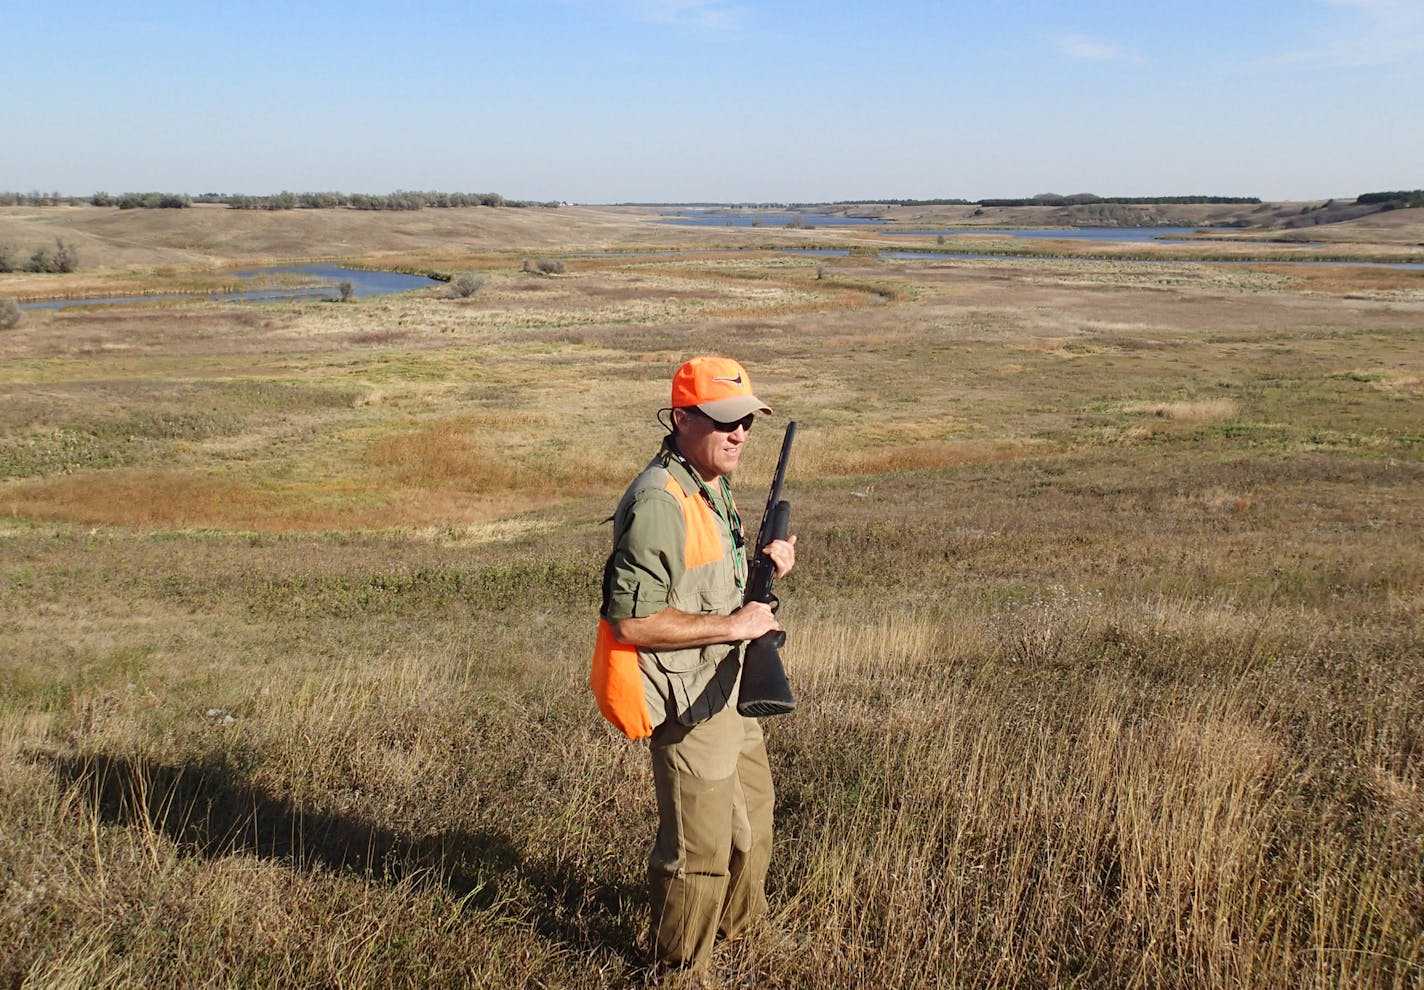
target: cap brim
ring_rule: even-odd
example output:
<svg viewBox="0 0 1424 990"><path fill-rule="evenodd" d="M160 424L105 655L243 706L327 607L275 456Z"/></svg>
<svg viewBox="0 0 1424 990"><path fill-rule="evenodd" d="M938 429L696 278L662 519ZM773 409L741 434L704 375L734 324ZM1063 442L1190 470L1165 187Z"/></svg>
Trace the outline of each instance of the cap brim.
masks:
<svg viewBox="0 0 1424 990"><path fill-rule="evenodd" d="M712 419L724 422L730 422L738 420L751 413L771 414L772 409L753 395L743 395L698 404L697 408Z"/></svg>

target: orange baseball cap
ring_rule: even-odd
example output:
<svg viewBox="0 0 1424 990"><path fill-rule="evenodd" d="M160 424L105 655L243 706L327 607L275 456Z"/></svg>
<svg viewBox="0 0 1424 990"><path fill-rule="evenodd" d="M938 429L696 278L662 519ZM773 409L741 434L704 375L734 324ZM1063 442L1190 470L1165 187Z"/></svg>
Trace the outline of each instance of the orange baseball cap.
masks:
<svg viewBox="0 0 1424 990"><path fill-rule="evenodd" d="M672 380L671 405L675 408L694 406L713 419L725 422L732 422L754 412L769 414L773 410L753 394L749 376L745 370L737 361L724 357L701 356L690 359L678 368Z"/></svg>

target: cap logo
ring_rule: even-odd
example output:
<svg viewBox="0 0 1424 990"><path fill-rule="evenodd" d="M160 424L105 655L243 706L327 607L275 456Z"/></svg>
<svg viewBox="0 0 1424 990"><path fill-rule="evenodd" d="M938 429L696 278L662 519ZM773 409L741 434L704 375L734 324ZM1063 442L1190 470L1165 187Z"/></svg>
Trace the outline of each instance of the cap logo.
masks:
<svg viewBox="0 0 1424 990"><path fill-rule="evenodd" d="M743 383L742 375L738 374L735 378L719 377L715 377L711 380L714 382L725 382L733 384L740 387Z"/></svg>

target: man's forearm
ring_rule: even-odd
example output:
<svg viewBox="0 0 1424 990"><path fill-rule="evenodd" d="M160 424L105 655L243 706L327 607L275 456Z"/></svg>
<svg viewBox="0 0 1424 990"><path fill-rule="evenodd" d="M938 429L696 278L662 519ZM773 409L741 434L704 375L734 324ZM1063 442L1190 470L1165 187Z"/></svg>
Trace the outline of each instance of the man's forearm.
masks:
<svg viewBox="0 0 1424 990"><path fill-rule="evenodd" d="M695 614L683 612L669 606L650 616L626 618L610 622L615 638L621 642L656 651L687 648L754 639L779 627L768 606L761 603L751 603L728 615Z"/></svg>

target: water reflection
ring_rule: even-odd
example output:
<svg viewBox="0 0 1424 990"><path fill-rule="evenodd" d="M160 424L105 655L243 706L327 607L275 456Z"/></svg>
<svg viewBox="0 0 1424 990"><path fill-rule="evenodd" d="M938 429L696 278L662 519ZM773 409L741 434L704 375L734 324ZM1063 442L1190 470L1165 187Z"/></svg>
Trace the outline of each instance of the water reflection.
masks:
<svg viewBox="0 0 1424 990"><path fill-rule="evenodd" d="M189 298L244 302L263 302L338 299L342 281L351 283L353 297L365 297L399 293L443 283L428 276L388 271L371 271L349 268L327 263L299 265L262 267L234 272L235 277L258 287L225 292L170 295L121 296L92 299L52 300L22 304L20 308L28 310L52 310L78 306L98 306L125 303L151 302L164 299ZM295 281L303 284L286 284Z"/></svg>

